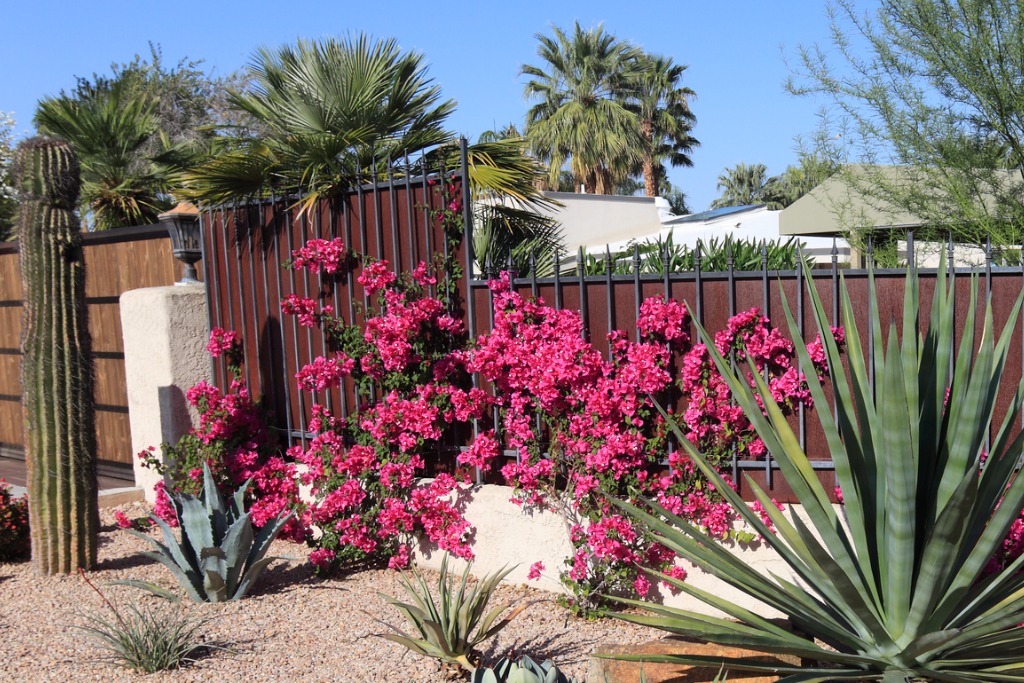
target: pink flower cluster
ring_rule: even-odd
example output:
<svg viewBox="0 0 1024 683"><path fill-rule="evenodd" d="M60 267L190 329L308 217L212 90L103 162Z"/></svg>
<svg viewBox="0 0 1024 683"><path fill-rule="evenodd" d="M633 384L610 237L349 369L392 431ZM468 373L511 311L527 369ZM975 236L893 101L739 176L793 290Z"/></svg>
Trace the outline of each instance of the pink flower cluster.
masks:
<svg viewBox="0 0 1024 683"><path fill-rule="evenodd" d="M378 304L363 311L364 325L354 328L329 311L312 316L311 321L322 329L332 349L332 355L315 359L297 374L300 388L312 391L332 391L349 375L362 401L362 411L346 420L337 419L323 404L314 404L309 428L316 433L305 448L293 447L288 454L308 469L302 480L311 487L314 499L307 518L322 532L308 541L318 546L310 560L323 572L338 564L386 559L390 567L402 568L409 563L409 543L413 534L421 534L439 547L461 557L472 558L468 541L471 530L458 505L459 478L440 473L431 480L421 480L426 463L420 453L436 448L449 425L482 416L488 407L486 394L469 386L463 360L461 322L451 317L442 301L425 293L438 282L425 263L399 278L385 260L365 263L357 279ZM483 438L461 464L468 466L493 458ZM308 304L284 309L297 315L308 315ZM372 384L379 388L374 394L367 391Z"/></svg>
<svg viewBox="0 0 1024 683"><path fill-rule="evenodd" d="M333 275L342 271L349 259L349 253L340 237L331 240L315 239L310 240L301 248L292 252L292 267L317 272L322 271Z"/></svg>
<svg viewBox="0 0 1024 683"><path fill-rule="evenodd" d="M639 341L634 342L621 332L609 334L610 360L584 339L580 316L518 295L505 275L490 283L494 300L494 328L469 353L467 367L495 387L502 439L486 430L460 459L478 466L492 461L503 446L519 450L521 457L500 469L520 503L545 506L579 521L572 538L576 548L566 578L577 593L650 588L645 578L635 572L636 563L651 560L649 539L608 508L605 496L654 498L670 510L695 521L714 537L732 536L735 515L722 496L709 487L683 452L675 451L662 463L667 447L665 427L650 398L679 390L686 400L682 423L688 438L712 458L724 461L736 449L742 457L762 457L766 451L739 407L732 404L731 393L703 344L690 345L690 318L684 305L659 296L642 303L638 320ZM811 401L805 377L794 368L794 348L755 308L733 317L715 339L718 351L749 360L766 377L774 398L786 412ZM670 553L655 556L657 569L674 571L675 559ZM682 354L680 380L674 380L675 354Z"/></svg>

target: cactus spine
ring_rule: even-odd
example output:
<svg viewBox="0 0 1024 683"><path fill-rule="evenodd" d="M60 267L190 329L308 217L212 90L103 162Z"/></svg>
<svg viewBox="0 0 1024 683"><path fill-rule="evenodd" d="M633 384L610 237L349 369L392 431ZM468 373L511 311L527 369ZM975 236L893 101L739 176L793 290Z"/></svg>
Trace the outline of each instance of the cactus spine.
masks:
<svg viewBox="0 0 1024 683"><path fill-rule="evenodd" d="M91 349L84 294L84 270L79 222L74 212L80 186L78 161L69 145L62 141L36 137L19 144L13 167L20 202L19 231L24 304L21 336L23 407L32 553L34 569L44 574L67 573L96 563L98 522L97 487L95 469L96 447Z"/></svg>

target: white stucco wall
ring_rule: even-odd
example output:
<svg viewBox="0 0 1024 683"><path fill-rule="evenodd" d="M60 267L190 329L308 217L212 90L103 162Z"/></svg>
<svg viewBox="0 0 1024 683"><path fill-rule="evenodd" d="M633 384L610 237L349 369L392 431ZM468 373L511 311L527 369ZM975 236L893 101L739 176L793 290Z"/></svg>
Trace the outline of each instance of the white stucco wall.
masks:
<svg viewBox="0 0 1024 683"><path fill-rule="evenodd" d="M507 581L527 584L540 589L558 593L566 592L559 580L559 572L565 567L564 560L573 554L566 527L561 518L554 513L527 510L510 502L512 489L504 486L485 485L473 487L462 493L466 501L465 516L475 529L473 548L476 557L471 572L479 578L508 566L517 565L507 577ZM781 613L757 601L688 563L681 562L688 575L686 582L770 618L781 617ZM766 575L770 572L795 581L794 574L775 552L758 541L746 546L730 542L723 545L748 565ZM655 586L649 598L674 607L689 609L704 614L723 616L720 612L684 594L673 595L663 587ZM444 553L421 544L416 557L416 565L439 570ZM527 575L532 564L539 561L546 567L541 579L529 582ZM802 506L786 506L787 514L796 514L810 526ZM448 562L457 571L463 571L466 562L452 558ZM837 514L841 515L841 508L836 506Z"/></svg>
<svg viewBox="0 0 1024 683"><path fill-rule="evenodd" d="M158 449L163 442L175 442L190 429L192 420L185 396L190 387L202 380L212 381L211 362L205 346L209 337L205 285L198 284L139 289L126 292L119 298L123 332L127 391L133 453L137 453L152 445ZM143 467L134 459L136 485L143 488L148 502L155 502L153 487L160 477L152 471Z"/></svg>

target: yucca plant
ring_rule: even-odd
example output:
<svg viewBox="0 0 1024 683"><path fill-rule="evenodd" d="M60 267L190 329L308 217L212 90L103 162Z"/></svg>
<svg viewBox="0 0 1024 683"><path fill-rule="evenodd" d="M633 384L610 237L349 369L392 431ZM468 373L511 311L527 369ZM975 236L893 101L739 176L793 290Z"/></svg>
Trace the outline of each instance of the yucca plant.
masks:
<svg viewBox="0 0 1024 683"><path fill-rule="evenodd" d="M814 311L828 357L836 413L820 385L810 382L820 423L826 437L845 502L844 526L789 424L755 370L749 387L746 368L733 369L701 330L717 366L803 506L809 523L778 511L758 485L747 480L778 532L772 532L667 417L682 447L749 525L791 566L794 578L762 575L685 520L650 502L653 515L625 502L616 503L651 529L659 541L724 581L789 617L792 632L719 596L665 576L658 577L733 618L729 620L626 600L650 610L654 615L618 615L625 619L720 644L799 656L813 663L801 668L738 659L667 655L642 659L777 673L781 683L850 680L980 682L1024 681L1024 556L991 576L985 571L1024 505L1024 477L1016 476L1024 445L1016 427L1024 394L1024 382L1018 385L1002 421L995 422L996 403L1022 302L1019 297L1000 336L995 335L990 301L985 306L980 338L976 340L977 282L972 280L970 304L959 322L954 313L954 288L939 268L927 331L919 331L919 280L913 269L907 275L901 334L893 320L884 334L874 305L870 323L875 371L872 377L845 286L841 288L849 371L845 371L821 301L811 286ZM794 340L800 332L787 306L786 313ZM805 368L812 366L803 345L796 344Z"/></svg>
<svg viewBox="0 0 1024 683"><path fill-rule="evenodd" d="M578 683L574 677L568 677L564 672L560 671L552 660L547 660L542 663L538 663L526 655L518 659L502 658L497 661L493 667L477 668L472 675L472 683Z"/></svg>
<svg viewBox="0 0 1024 683"><path fill-rule="evenodd" d="M190 598L197 602L216 602L241 599L261 574L273 561L286 558L265 556L271 544L291 516L291 512L280 514L255 533L244 500L249 482L244 483L226 504L208 467L204 462L204 491L199 497L183 494L171 496L181 531L180 544L169 524L155 515L150 518L161 528L164 543L135 530L130 532L153 544L157 550L142 553L166 566ZM168 592L152 584L134 581L126 582L166 597Z"/></svg>
<svg viewBox="0 0 1024 683"><path fill-rule="evenodd" d="M130 602L127 608L118 609L89 579L82 570L81 575L86 582L100 597L113 618L100 613L83 614L84 625L76 627L92 638L105 653L105 658L114 664L145 673L174 669L194 661L209 648L222 649L205 643L202 632L211 619L195 617L175 611L142 607Z"/></svg>
<svg viewBox="0 0 1024 683"><path fill-rule="evenodd" d="M382 598L399 610L406 618L415 633L409 634L383 621L394 633L380 635L422 655L438 659L448 664L457 665L471 672L476 668L471 659L477 646L495 635L531 604L527 603L514 608L502 618L502 614L514 604L510 601L487 611L490 598L500 582L513 568L506 568L486 576L470 588L469 579L472 563L468 563L459 579L450 574L447 555L442 561L435 598L428 583L421 573L414 569L412 580L403 575L402 582L411 602L407 602L381 593Z"/></svg>

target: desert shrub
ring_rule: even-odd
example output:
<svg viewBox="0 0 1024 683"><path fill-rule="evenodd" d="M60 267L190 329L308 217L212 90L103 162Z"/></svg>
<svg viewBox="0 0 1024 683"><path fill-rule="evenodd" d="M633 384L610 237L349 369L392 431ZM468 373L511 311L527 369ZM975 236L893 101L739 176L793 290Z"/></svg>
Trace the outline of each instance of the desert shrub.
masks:
<svg viewBox="0 0 1024 683"><path fill-rule="evenodd" d="M83 614L84 625L77 627L93 639L104 654L104 658L112 663L147 674L177 668L194 661L211 647L204 642L203 631L210 619L200 618L180 612L169 606L154 608L131 603L119 609L82 573L88 585L102 598L105 610Z"/></svg>

